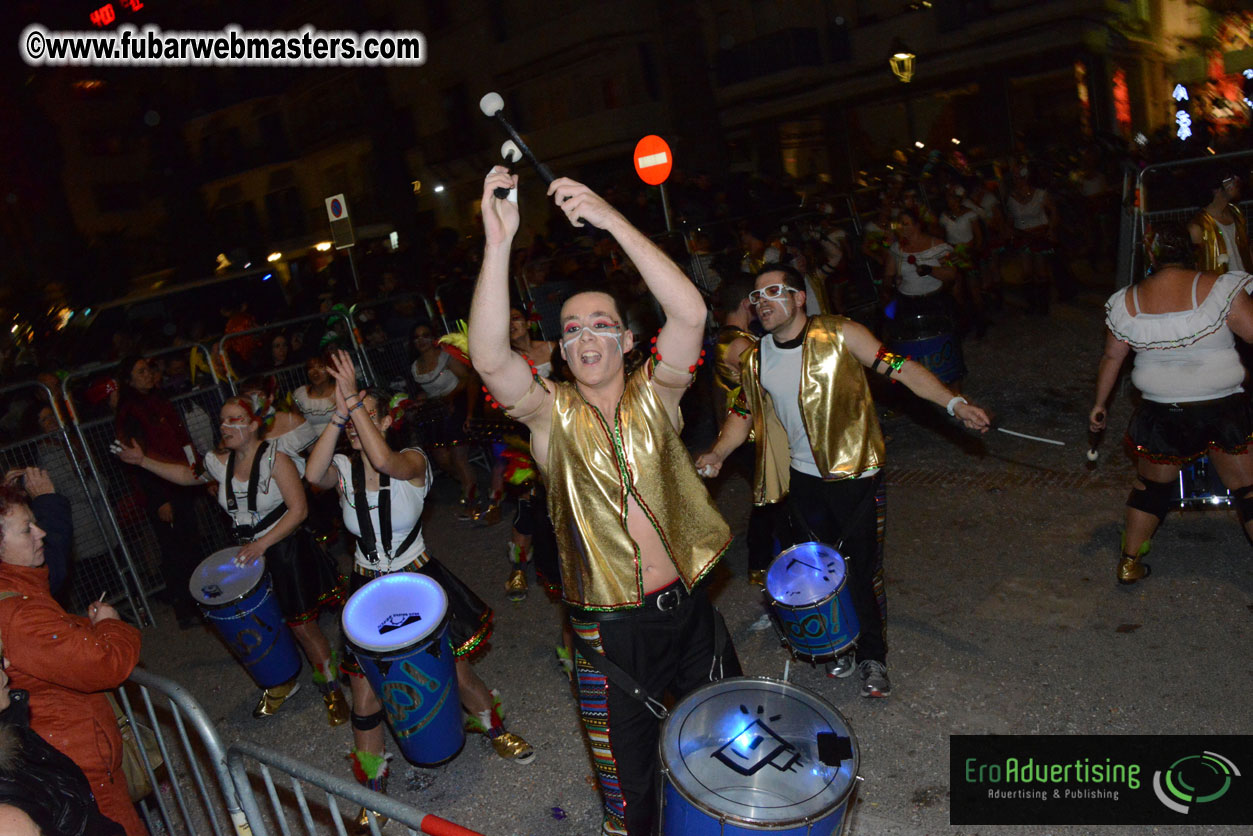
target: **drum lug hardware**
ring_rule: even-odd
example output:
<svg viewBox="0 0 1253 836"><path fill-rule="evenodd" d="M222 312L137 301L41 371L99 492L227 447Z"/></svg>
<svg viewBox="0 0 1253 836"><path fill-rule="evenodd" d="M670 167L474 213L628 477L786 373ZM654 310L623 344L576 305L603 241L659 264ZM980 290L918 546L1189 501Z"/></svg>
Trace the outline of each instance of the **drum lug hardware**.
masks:
<svg viewBox="0 0 1253 836"><path fill-rule="evenodd" d="M652 714L659 720L665 720L669 715L669 710L660 702L651 696L648 696L645 700L645 705Z"/></svg>

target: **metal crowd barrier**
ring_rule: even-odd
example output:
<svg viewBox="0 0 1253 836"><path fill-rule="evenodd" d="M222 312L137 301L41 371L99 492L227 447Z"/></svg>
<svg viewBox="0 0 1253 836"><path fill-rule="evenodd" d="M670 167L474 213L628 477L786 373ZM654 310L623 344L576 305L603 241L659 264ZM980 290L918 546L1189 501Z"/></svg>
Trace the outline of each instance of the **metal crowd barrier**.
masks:
<svg viewBox="0 0 1253 836"><path fill-rule="evenodd" d="M412 324L403 335L389 337L383 341L372 342L367 331L363 333L362 350L374 375L373 384L396 391L410 391L413 387L410 371L412 348L411 339L413 328ZM435 306L424 294L408 293L368 302L359 303L349 308L354 332L362 332L362 327L370 316L378 317L382 313L392 314L399 304L412 302L415 309L415 325L420 312L431 325L441 321Z"/></svg>
<svg viewBox="0 0 1253 836"><path fill-rule="evenodd" d="M148 597L163 588L158 542L134 479L133 469L121 462L109 449L116 436L115 417L112 411L90 410L89 404L80 403L82 386L89 380L112 375L118 363L108 363L73 370L62 382L62 390L79 443L73 448L81 454L84 472L89 473L103 499L102 510L116 532L135 595L128 596L142 626L154 624ZM218 429L217 417L228 390L216 378L207 349L199 345L168 348L145 356L151 358L186 352L196 359L208 364L211 374L208 382L185 393L168 397L177 408L193 440L196 455L200 456L216 445ZM223 547L232 541L222 515L207 495L198 493L193 500L199 544L211 550Z"/></svg>
<svg viewBox="0 0 1253 836"><path fill-rule="evenodd" d="M269 836L268 820L276 822L283 836L292 836L288 818L293 801L307 836L328 832L346 836L345 817L355 817L359 806L371 812L368 817L371 836L380 836L381 826L374 812L405 826L405 832L411 836L423 833L432 836L483 836L478 833L436 816L420 811L389 796L367 790L353 780L330 774L291 757L247 741L241 741L230 746L227 757L230 774L238 791L240 801L255 836ZM247 766L251 760L259 767L260 778L270 802L269 819L261 811ZM304 782L322 790L327 806L312 808L304 789ZM272 771L286 775L290 781L291 800L285 805ZM349 810L340 810L339 799L349 802Z"/></svg>
<svg viewBox="0 0 1253 836"><path fill-rule="evenodd" d="M155 791L138 805L150 833L164 833L168 836L205 834L247 836L252 832L228 772L225 748L216 729L203 708L180 684L137 667L127 682L137 687L144 712L139 721L153 730L163 762L155 771L145 748L140 746L141 761ZM127 689L118 688L119 701L133 729L137 719Z"/></svg>
<svg viewBox="0 0 1253 836"><path fill-rule="evenodd" d="M1151 188L1153 176L1179 176L1191 168L1211 169L1231 161L1253 157L1253 151L1240 151L1225 154L1163 162L1147 166L1139 172L1136 181L1138 199L1129 241L1123 242L1123 246L1130 248L1130 268L1126 276L1128 283L1138 276L1143 276L1149 264L1144 250L1144 236L1149 225L1164 220L1188 221L1204 208L1204 203L1194 206L1195 198L1190 195L1185 205L1171 205L1169 187L1162 187L1165 196L1159 196L1158 189ZM1253 198L1239 204L1246 217L1246 224L1250 223L1249 217L1253 212ZM1245 265L1246 271L1253 266Z"/></svg>
<svg viewBox="0 0 1253 836"><path fill-rule="evenodd" d="M227 348L230 342L254 336L268 336L280 331L291 331L294 327L320 324L331 330L335 321L342 321L344 326L341 334L347 341L343 347L352 354L360 375L367 381L373 382L375 377L351 318L345 309L322 314L309 315L271 323L251 329L225 334L218 340L215 350L227 371L232 394L238 394L240 378L274 375L279 377L280 388L291 391L306 383L303 364L293 364L277 369L268 368L269 348L263 345L267 367L254 370L233 368ZM314 355L321 353L315 350Z"/></svg>
<svg viewBox="0 0 1253 836"><path fill-rule="evenodd" d="M367 790L351 779L332 775L284 754L244 741L227 747L203 707L179 683L137 667L124 686L117 689L118 701L133 729L141 724L152 730L162 763L156 765L142 745L139 750L142 764L154 791L139 802L140 813L150 833L168 836L268 836L274 823L283 836L291 836L288 815L296 816L309 834L334 833L347 836L344 815L355 817L358 807L365 807L406 826L408 834L424 833L433 836L482 836L475 832L421 811L392 797ZM257 800L250 764L257 766L272 809L264 811ZM325 806L306 797L302 781L324 791ZM274 771L290 778L291 796L281 792L274 779ZM352 809L340 810L340 801L347 801ZM380 825L375 820L372 833L379 836Z"/></svg>
<svg viewBox="0 0 1253 836"><path fill-rule="evenodd" d="M141 585L136 582L137 574L97 481L90 477L85 450L80 440L71 436L54 393L41 383L31 382L0 388L0 399L7 403L13 398L31 397L35 408L41 403L50 408L56 421L57 430L30 435L0 449L0 466L5 472L18 467L39 467L47 471L57 492L70 502L74 533L67 598L71 609L80 609L103 594L110 603L125 603L139 624L149 622L148 609Z"/></svg>

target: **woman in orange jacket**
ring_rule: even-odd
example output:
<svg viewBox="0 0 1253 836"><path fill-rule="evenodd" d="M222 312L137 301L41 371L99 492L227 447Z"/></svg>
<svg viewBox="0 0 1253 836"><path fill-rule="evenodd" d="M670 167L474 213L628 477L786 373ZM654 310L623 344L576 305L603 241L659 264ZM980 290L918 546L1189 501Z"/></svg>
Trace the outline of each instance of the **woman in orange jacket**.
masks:
<svg viewBox="0 0 1253 836"><path fill-rule="evenodd" d="M91 603L86 617L68 614L51 596L43 551L44 531L37 526L24 493L4 484L0 488L0 596L0 629L9 663L7 673L13 687L30 693L30 727L52 746L73 760L86 775L102 814L124 826L127 836L148 836L132 804L122 769L122 744L114 714L105 694L125 681L140 658L140 631L120 620L115 608L104 602Z"/></svg>

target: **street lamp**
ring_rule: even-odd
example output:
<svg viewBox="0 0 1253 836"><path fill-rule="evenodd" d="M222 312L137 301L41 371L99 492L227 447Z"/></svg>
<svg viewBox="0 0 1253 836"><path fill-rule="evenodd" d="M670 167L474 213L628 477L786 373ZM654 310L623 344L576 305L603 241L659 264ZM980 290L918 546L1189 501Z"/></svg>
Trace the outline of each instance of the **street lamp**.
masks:
<svg viewBox="0 0 1253 836"><path fill-rule="evenodd" d="M889 59L889 64L893 73L901 82L906 83L910 82L913 76L916 56L900 38L896 36L892 43L892 53Z"/></svg>

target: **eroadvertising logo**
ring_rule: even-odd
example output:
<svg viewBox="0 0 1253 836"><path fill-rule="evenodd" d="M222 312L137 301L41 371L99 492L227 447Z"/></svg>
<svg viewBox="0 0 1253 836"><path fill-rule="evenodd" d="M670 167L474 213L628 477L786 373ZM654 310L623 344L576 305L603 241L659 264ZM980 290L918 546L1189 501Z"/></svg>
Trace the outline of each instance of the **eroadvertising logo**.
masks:
<svg viewBox="0 0 1253 836"><path fill-rule="evenodd" d="M951 825L993 824L1253 824L1253 789L1244 775L1253 761L1253 736L1190 736L1186 735L1066 736L955 735L950 737Z"/></svg>

